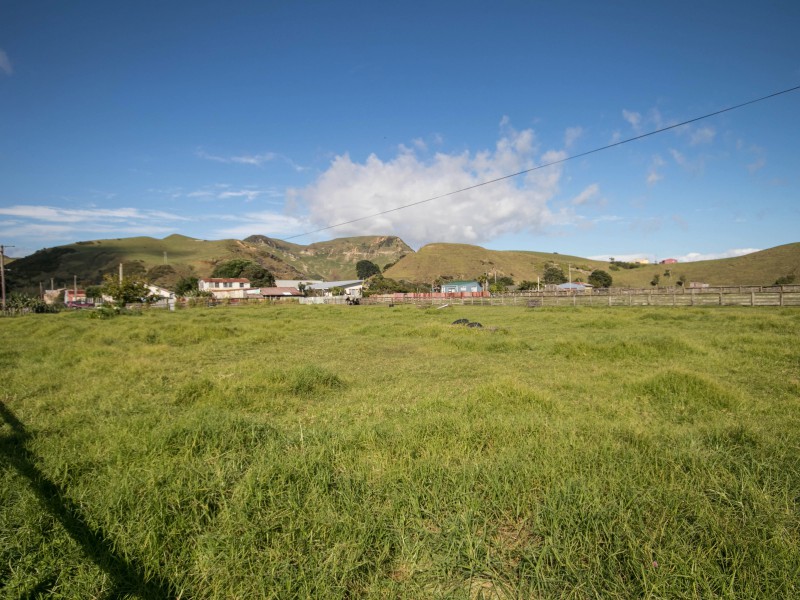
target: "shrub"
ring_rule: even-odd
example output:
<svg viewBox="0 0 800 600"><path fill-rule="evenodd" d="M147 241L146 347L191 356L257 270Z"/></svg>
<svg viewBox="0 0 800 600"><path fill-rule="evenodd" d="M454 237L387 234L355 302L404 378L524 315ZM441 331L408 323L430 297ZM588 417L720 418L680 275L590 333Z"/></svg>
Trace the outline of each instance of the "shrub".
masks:
<svg viewBox="0 0 800 600"><path fill-rule="evenodd" d="M611 287L613 280L611 276L605 271L598 269L592 272L588 279L588 283L597 288L607 288Z"/></svg>

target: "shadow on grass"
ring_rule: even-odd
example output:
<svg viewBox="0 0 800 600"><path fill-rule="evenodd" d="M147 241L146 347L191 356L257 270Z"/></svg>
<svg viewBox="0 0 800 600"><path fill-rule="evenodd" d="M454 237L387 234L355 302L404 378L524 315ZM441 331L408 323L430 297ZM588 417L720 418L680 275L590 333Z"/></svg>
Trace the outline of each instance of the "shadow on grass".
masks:
<svg viewBox="0 0 800 600"><path fill-rule="evenodd" d="M13 435L0 437L0 456L9 463L27 480L45 508L58 520L71 537L91 560L113 580L113 589L107 597L114 598L133 595L148 599L175 598L177 593L167 580L155 575L148 575L142 565L133 560L127 560L117 554L101 529L93 529L82 516L79 507L66 496L61 488L37 468L35 457L26 447L27 440L31 437L22 423L4 403L0 400L0 416L13 430ZM50 582L44 582L35 588L48 587Z"/></svg>

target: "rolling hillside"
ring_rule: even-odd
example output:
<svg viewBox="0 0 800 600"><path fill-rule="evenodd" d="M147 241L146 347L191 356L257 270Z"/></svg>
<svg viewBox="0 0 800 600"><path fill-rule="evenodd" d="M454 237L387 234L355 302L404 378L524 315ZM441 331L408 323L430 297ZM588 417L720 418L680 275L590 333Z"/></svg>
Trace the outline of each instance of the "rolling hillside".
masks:
<svg viewBox="0 0 800 600"><path fill-rule="evenodd" d="M280 279L344 279L356 277L356 263L363 258L375 261L382 266L413 250L398 238L389 236L344 238L305 246L292 244L262 236L254 236L245 240L202 240L175 234L162 239L139 237L86 241L40 250L29 256L16 260L8 272L10 290L38 290L40 282L49 287L51 278L56 287L71 286L75 276L80 286L98 284L105 273L116 273L121 262L126 273L145 273L152 282L169 287L185 276L208 277L218 263L235 258L251 260L263 266Z"/></svg>
<svg viewBox="0 0 800 600"><path fill-rule="evenodd" d="M688 282L696 281L716 285L772 285L778 278L794 274L800 282L800 243L789 244L734 258L668 265L647 265L634 269L611 270L608 262L560 254L520 251L496 251L470 245L437 243L426 245L414 254L409 254L386 272L385 277L416 282L431 282L441 275L448 275L458 279L470 279L485 274L512 277L516 283L526 279L533 281L542 276L545 265L550 262L558 263L566 274L572 265L572 280L586 280L593 269L602 269L612 275L614 287L648 287L657 273L662 286L674 285L683 274Z"/></svg>
<svg viewBox="0 0 800 600"><path fill-rule="evenodd" d="M608 271L614 277L614 286L635 287L648 287L655 274L659 275L661 285L674 285L681 275L685 276L687 282L701 282L713 285L772 285L778 278L793 274L800 282L800 243L793 243L764 250L739 257L732 258L665 265L647 265L637 269L630 270ZM669 271L669 278L664 274Z"/></svg>
<svg viewBox="0 0 800 600"><path fill-rule="evenodd" d="M416 253L405 257L385 272L385 276L396 279L418 282L431 282L441 275L448 275L458 279L471 279L484 274L511 277L518 283L523 280L536 281L537 277L541 277L545 265L551 261L561 265L566 274L571 264L573 279L580 277L586 280L593 269L608 269L608 263L569 255L528 251L495 251L472 245L436 243L424 246Z"/></svg>
<svg viewBox="0 0 800 600"><path fill-rule="evenodd" d="M356 264L361 260L370 260L382 268L386 265L394 262L404 256L415 252L399 238L394 236L369 236L342 238L302 246L263 236L257 235L246 238L244 242L258 248L268 248L270 252L305 276L311 279L338 280L356 278Z"/></svg>
<svg viewBox="0 0 800 600"><path fill-rule="evenodd" d="M38 291L40 283L49 288L51 278L57 287L71 286L75 276L80 286L98 284L105 273L116 273L121 262L126 272L144 274L151 281L169 287L185 276L207 277L218 263L235 258L252 260L268 269L279 279L312 279L335 280L356 278L356 263L365 258L385 268L385 277L417 283L429 283L444 275L459 279L471 279L484 274L510 277L517 283L524 280L537 281L550 261L557 264L576 281L586 281L593 269L604 269L612 275L614 287L649 287L655 275L659 275L661 286L674 285L682 275L686 282L703 282L712 285L772 285L778 278L794 275L800 282L800 243L788 244L735 258L668 265L646 265L639 268L612 270L608 262L561 254L526 251L495 251L472 245L440 243L426 245L416 252L395 236L370 236L343 238L303 246L263 236L252 236L244 240L202 240L175 234L162 239L140 237L86 241L42 250L7 265L9 289L19 291Z"/></svg>

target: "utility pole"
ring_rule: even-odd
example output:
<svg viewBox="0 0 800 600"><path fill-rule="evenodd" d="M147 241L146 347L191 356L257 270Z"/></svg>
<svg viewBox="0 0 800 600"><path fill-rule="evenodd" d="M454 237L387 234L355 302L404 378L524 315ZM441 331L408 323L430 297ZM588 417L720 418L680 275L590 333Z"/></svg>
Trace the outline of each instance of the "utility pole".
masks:
<svg viewBox="0 0 800 600"><path fill-rule="evenodd" d="M73 277L73 299L72 297L73 303L77 301L77 277L75 274Z"/></svg>
<svg viewBox="0 0 800 600"><path fill-rule="evenodd" d="M5 281L4 252L6 247L16 247L14 246L8 246L0 245L0 286L2 289L2 311L5 312L6 308L6 292Z"/></svg>
<svg viewBox="0 0 800 600"><path fill-rule="evenodd" d="M123 265L121 262L119 265L119 283L122 284L123 278Z"/></svg>

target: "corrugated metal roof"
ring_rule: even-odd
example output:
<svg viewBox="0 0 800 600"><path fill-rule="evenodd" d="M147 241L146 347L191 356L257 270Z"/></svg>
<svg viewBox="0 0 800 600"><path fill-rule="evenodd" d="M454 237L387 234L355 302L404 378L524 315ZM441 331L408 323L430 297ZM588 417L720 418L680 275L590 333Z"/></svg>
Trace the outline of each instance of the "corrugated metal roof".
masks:
<svg viewBox="0 0 800 600"><path fill-rule="evenodd" d="M228 282L233 283L237 282L242 283L249 283L249 279L245 278L201 278L199 281L215 283L221 283Z"/></svg>
<svg viewBox="0 0 800 600"><path fill-rule="evenodd" d="M324 282L311 285L308 289L317 290L328 290L334 287L340 287L344 288L362 284L364 280L346 280L342 281Z"/></svg>
<svg viewBox="0 0 800 600"><path fill-rule="evenodd" d="M253 292L259 292L263 296L301 296L302 294L296 288L288 287L266 287L264 288L257 289Z"/></svg>
<svg viewBox="0 0 800 600"><path fill-rule="evenodd" d="M582 290L589 286L587 284L571 283L564 283L557 286L560 289L569 289Z"/></svg>

